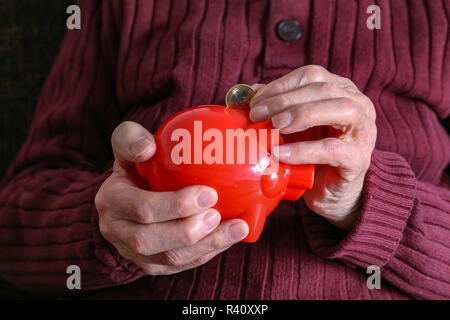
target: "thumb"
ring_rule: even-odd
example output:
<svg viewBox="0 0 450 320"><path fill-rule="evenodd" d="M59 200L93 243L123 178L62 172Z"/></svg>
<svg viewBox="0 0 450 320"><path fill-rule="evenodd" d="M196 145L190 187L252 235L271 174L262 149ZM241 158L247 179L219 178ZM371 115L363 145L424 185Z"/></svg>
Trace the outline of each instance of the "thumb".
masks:
<svg viewBox="0 0 450 320"><path fill-rule="evenodd" d="M112 135L111 142L113 151L117 164L124 168L128 168L136 162L143 162L151 158L154 154L156 150L156 144L153 135L146 129L138 123L129 121L125 121L118 125Z"/></svg>

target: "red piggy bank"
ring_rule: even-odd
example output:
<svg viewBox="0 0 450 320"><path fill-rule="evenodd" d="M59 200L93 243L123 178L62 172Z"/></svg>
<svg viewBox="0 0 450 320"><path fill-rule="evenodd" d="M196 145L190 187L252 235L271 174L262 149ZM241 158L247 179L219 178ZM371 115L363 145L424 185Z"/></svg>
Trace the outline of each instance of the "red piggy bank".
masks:
<svg viewBox="0 0 450 320"><path fill-rule="evenodd" d="M139 174L148 180L150 189L154 191L174 191L192 185L205 185L214 188L218 194L218 203L213 207L220 212L222 219L239 218L247 222L250 232L243 242L255 242L261 234L266 218L275 208L281 199L298 200L306 189L312 189L314 177L314 165L289 165L277 162L271 155L272 146L283 143L278 131L273 129L270 122L254 124L249 119L248 111L211 105L188 108L170 117L158 130L155 135L157 147L155 155L148 161L136 164Z"/></svg>

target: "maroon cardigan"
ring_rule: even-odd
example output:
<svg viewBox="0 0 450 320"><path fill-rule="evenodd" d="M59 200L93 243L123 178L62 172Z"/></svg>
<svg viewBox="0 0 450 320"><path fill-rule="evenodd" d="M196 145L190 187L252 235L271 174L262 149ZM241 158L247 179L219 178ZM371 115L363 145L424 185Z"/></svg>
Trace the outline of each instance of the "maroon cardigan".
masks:
<svg viewBox="0 0 450 320"><path fill-rule="evenodd" d="M113 287L90 295L94 297L229 299L322 299L326 298L357 299L450 298L450 199L448 167L450 156L450 138L440 121L450 115L450 51L449 30L450 0L376 1L381 8L381 30L368 30L366 8L375 1L285 0L189 0L154 1L148 0L101 1L85 0L79 2L82 12L82 29L67 32L58 57L43 90L29 136L5 177L0 189L0 276L16 286L35 291L66 292L66 268L73 263L82 269L82 290ZM121 257L100 235L94 197L101 184L111 174L112 154L109 140L113 129L124 119L139 122L153 132L167 117L185 107L204 104L222 104L227 89L237 83L266 83L304 64L318 64L339 75L350 78L372 99L377 111L378 139L364 186L364 201L359 221L351 232L345 233L308 210L302 202L282 202L269 218L260 240L254 244L238 244L201 267L171 276L145 276L137 266ZM276 34L276 23L289 18L299 21L304 33L298 41L284 43ZM382 290L368 290L366 268L370 265L381 266Z"/></svg>

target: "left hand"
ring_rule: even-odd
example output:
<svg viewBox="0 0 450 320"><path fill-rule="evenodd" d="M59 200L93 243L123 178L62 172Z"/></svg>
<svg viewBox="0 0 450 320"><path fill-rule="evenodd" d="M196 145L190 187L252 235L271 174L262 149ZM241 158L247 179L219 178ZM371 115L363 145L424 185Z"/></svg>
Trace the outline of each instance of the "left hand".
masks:
<svg viewBox="0 0 450 320"><path fill-rule="evenodd" d="M361 93L352 81L331 73L319 66L310 65L299 68L284 76L266 85L257 84L253 86L257 91L250 103L250 116L252 121L257 122L271 120L274 127L280 130L280 134L290 134L318 126L328 126L327 135L318 140L289 143L280 146L278 152L280 162L292 164L316 164L316 175L313 189L305 191L304 200L310 209L338 227L348 230L352 228L358 217L365 174L369 167L372 152L374 148L377 134L375 109L370 99Z"/></svg>

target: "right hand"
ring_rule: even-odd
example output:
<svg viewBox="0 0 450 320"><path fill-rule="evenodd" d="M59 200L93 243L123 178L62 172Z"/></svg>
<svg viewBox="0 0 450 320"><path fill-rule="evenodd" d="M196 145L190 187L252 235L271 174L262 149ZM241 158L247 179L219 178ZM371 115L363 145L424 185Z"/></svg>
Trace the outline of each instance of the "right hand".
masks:
<svg viewBox="0 0 450 320"><path fill-rule="evenodd" d="M154 155L156 148L153 136L143 127L136 123L128 121L120 124L112 134L112 146L115 158L112 174L104 182L96 195L95 202L99 216L99 226L101 234L115 247L122 256L140 266L149 275L167 275L183 271L204 264L218 254L246 237L249 231L246 223L240 219L232 219L221 222L221 214L211 207L217 203L217 192L208 186L192 186L173 192L153 192L145 190L145 181L137 173L133 163L146 161Z"/></svg>

